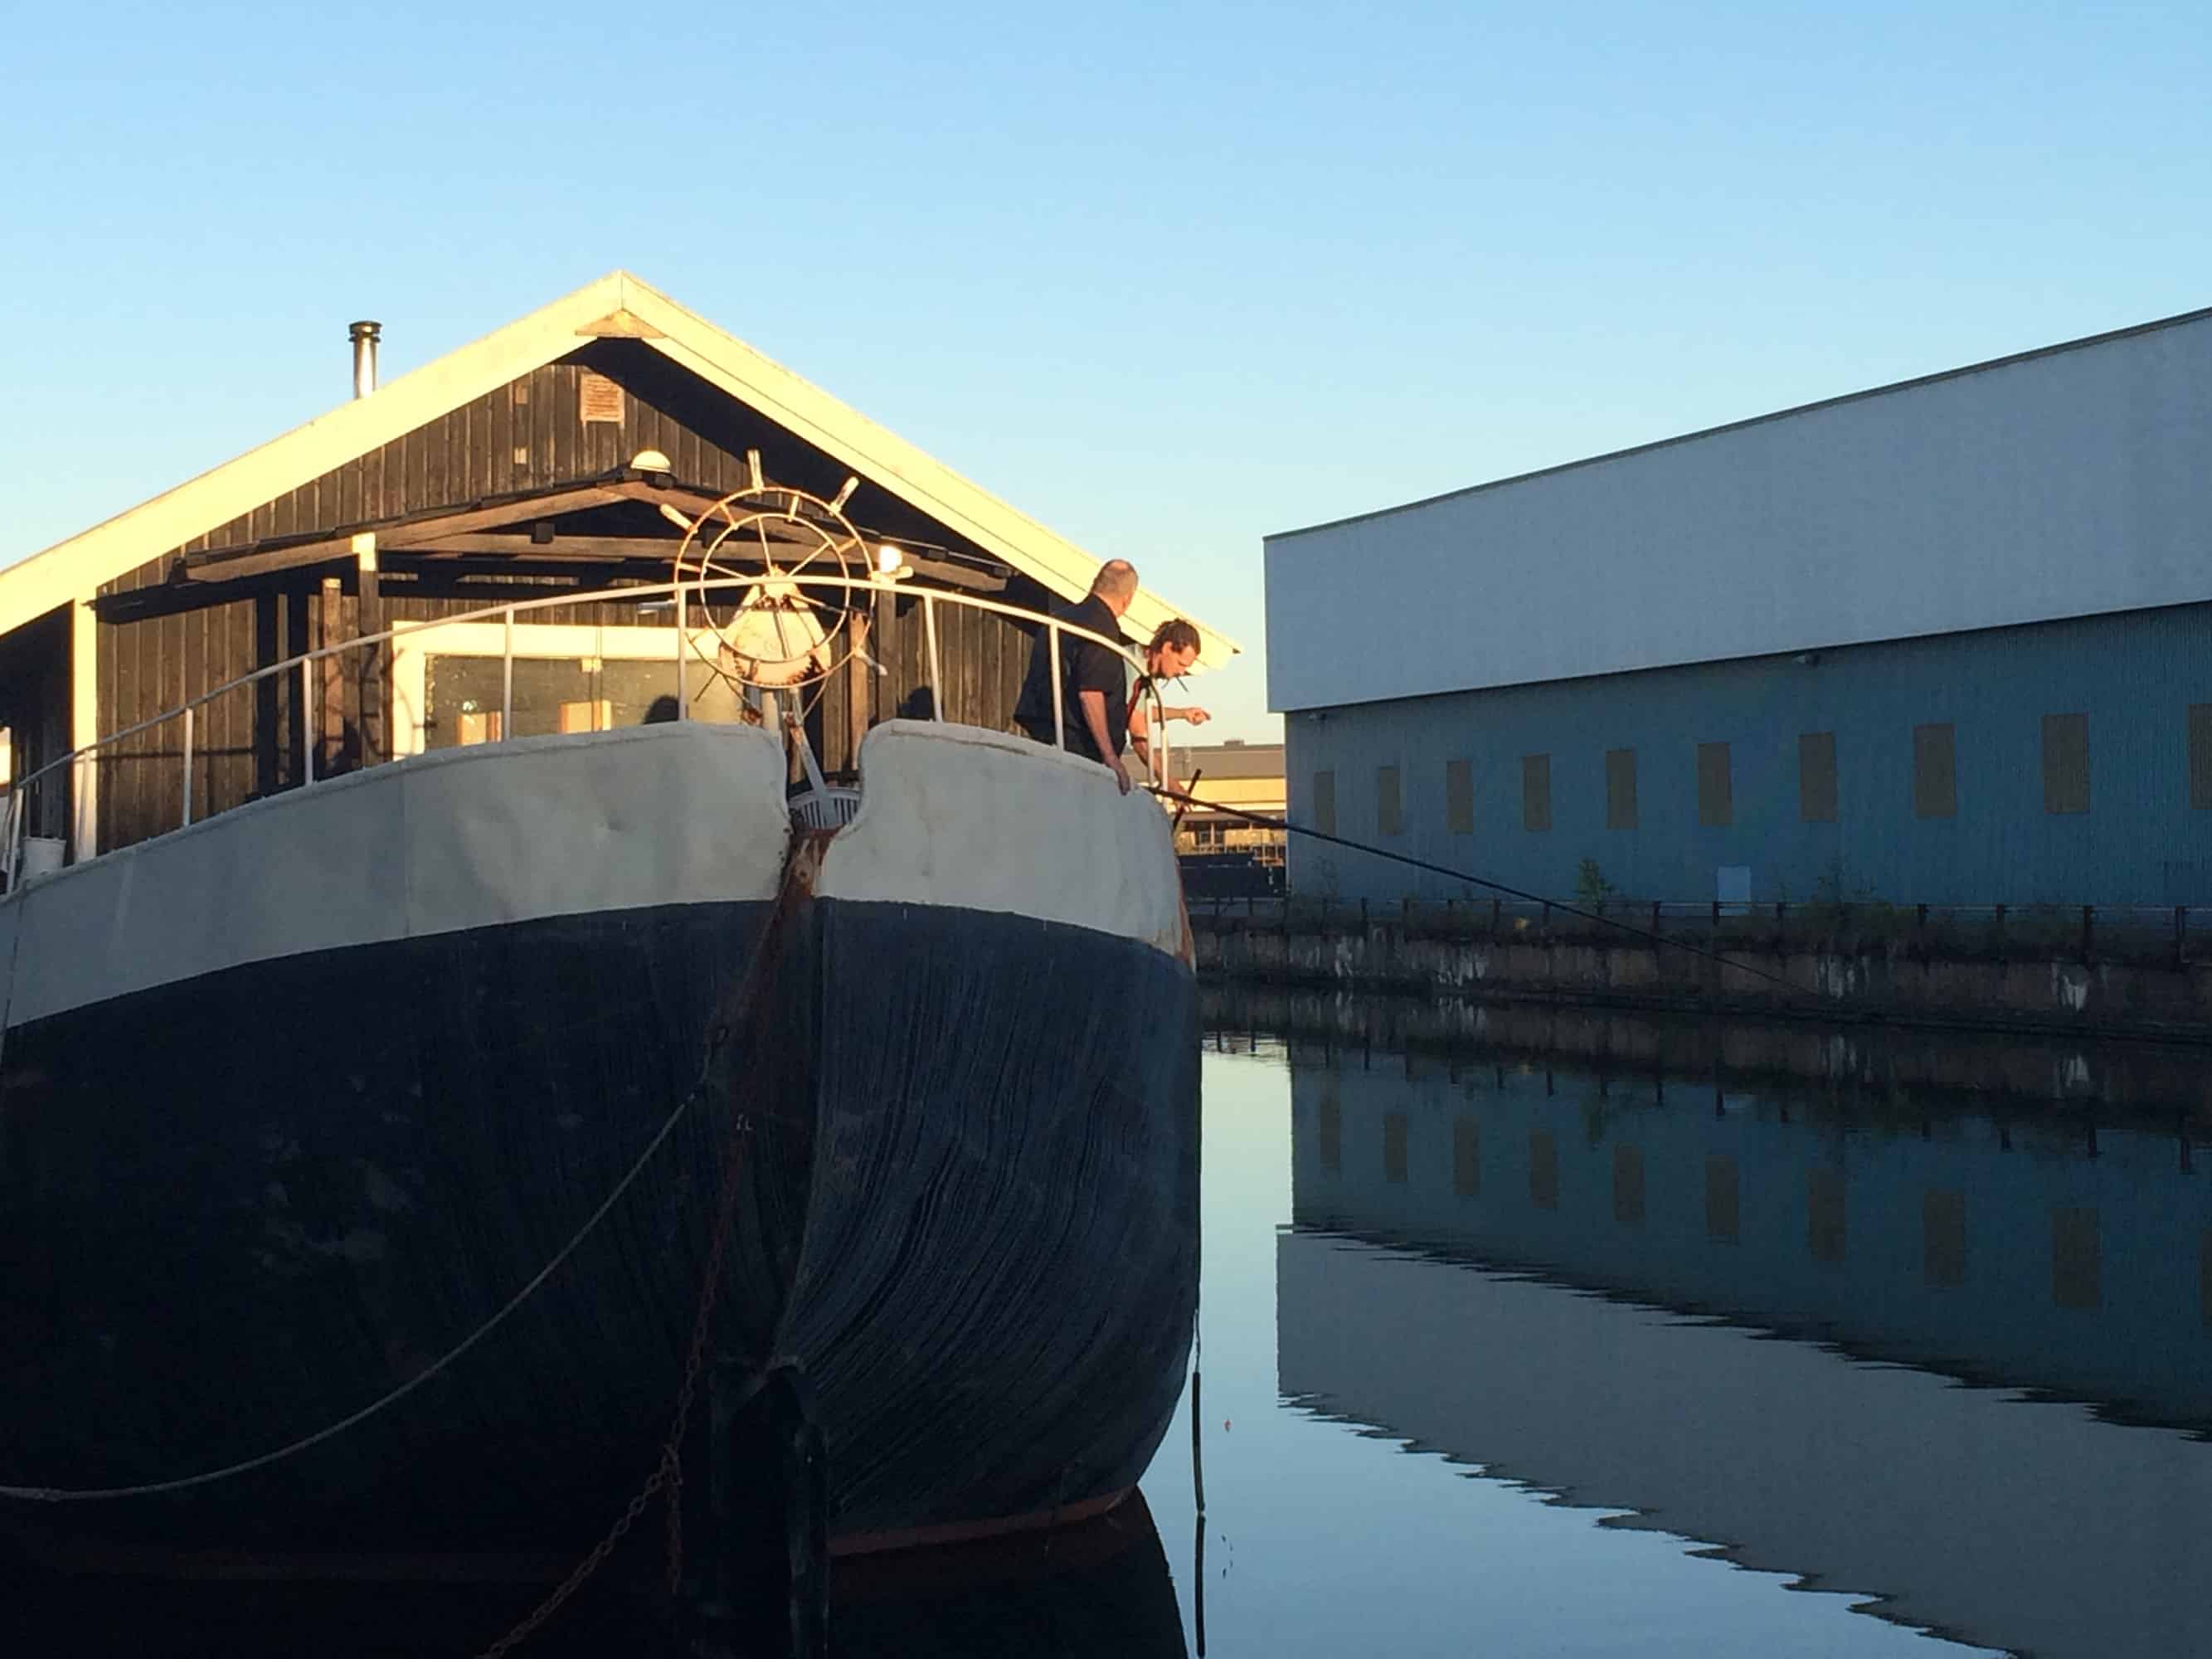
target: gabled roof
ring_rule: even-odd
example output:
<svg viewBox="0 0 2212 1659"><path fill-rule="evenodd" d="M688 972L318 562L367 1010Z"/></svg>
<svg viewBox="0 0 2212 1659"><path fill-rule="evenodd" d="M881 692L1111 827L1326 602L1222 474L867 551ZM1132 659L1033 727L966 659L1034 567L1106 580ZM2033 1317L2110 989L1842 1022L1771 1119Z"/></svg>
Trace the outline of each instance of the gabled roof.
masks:
<svg viewBox="0 0 2212 1659"><path fill-rule="evenodd" d="M803 379L627 273L617 270L499 330L126 512L0 571L0 633L77 599L171 550L521 376L568 356L592 338L636 338L714 387L762 414L838 462L1066 599L1085 593L1101 562ZM1145 588L1122 619L1129 633L1146 637L1159 623L1185 612ZM1202 635L1202 661L1220 666L1241 647L1193 617Z"/></svg>

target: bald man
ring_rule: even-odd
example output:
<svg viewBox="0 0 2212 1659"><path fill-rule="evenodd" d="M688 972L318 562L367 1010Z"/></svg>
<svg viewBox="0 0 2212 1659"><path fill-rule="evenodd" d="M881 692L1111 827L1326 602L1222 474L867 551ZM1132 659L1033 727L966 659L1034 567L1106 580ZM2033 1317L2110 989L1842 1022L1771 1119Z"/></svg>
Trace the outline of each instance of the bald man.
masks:
<svg viewBox="0 0 2212 1659"><path fill-rule="evenodd" d="M1061 635L1062 723L1066 750L1097 761L1113 774L1123 794L1131 787L1119 761L1127 723L1126 660L1110 648L1090 640ZM1113 639L1120 639L1119 619L1136 595L1139 577L1133 565L1117 558L1100 566L1086 598L1075 605L1054 609L1056 620ZM1030 736L1048 745L1055 740L1048 633L1040 630L1014 714L1015 724Z"/></svg>

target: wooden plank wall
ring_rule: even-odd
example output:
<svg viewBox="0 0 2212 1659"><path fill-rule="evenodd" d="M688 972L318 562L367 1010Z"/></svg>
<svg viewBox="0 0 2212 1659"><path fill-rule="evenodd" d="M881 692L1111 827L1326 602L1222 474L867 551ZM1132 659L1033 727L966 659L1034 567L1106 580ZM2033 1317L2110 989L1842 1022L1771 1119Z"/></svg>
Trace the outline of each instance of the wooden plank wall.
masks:
<svg viewBox="0 0 2212 1659"><path fill-rule="evenodd" d="M647 448L662 452L683 483L731 492L750 482L745 451L759 448L770 478L829 497L843 483L843 469L763 417L700 382L636 341L593 341L565 361L538 369L153 560L100 590L105 597L167 585L178 555L282 535L331 531L425 509L463 507L488 496L600 477ZM353 571L342 563L240 584L240 597L193 611L100 625L99 729L112 732L274 661L358 632ZM208 704L196 716L191 788L195 818L298 783L302 769L296 678L287 676ZM127 741L100 763L100 844L115 848L176 827L182 811L181 731L174 722ZM946 606L940 638L951 717L1000 727L1008 721L1028 653L1027 629L1004 619ZM927 676L921 605L903 593L872 649L890 673L875 678L869 723L908 705ZM849 769L849 677L841 672L810 695L809 727L827 770ZM864 488L853 503L854 518L872 534L957 546L958 538L880 491ZM491 599L424 597L389 576L381 585L387 623L461 615ZM624 392L623 422L582 422L580 386L593 371L617 381ZM536 612L538 622L641 625L634 605L581 602ZM345 766L351 732L318 755L318 775ZM1019 577L1001 599L1042 607L1043 590ZM358 685L347 689L343 715L358 712Z"/></svg>
<svg viewBox="0 0 2212 1659"><path fill-rule="evenodd" d="M70 751L72 708L70 669L72 637L70 608L64 607L0 638L0 722L10 733L12 779L20 781ZM31 797L26 833L41 836L64 836L67 834L69 785L65 771L40 784Z"/></svg>

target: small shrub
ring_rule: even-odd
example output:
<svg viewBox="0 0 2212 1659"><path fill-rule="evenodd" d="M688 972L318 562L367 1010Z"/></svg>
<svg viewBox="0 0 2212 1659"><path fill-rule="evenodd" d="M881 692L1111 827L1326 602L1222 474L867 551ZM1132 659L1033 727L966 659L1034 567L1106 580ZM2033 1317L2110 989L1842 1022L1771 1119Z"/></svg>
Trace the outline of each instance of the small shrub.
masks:
<svg viewBox="0 0 2212 1659"><path fill-rule="evenodd" d="M1579 861L1575 893L1577 902L1587 907L1595 907L1617 894L1617 888L1606 878L1595 858L1585 856Z"/></svg>

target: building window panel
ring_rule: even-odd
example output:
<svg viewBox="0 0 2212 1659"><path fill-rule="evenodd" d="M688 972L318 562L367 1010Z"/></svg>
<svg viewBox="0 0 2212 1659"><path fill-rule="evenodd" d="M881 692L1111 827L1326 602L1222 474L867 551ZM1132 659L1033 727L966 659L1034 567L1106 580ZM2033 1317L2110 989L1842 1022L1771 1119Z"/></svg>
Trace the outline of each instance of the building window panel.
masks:
<svg viewBox="0 0 2212 1659"><path fill-rule="evenodd" d="M1644 1164L1640 1147L1624 1144L1615 1146L1613 1165L1613 1203L1616 1224L1639 1228L1645 1221L1645 1183Z"/></svg>
<svg viewBox="0 0 2212 1659"><path fill-rule="evenodd" d="M1844 1172L1834 1168L1817 1167L1808 1171L1807 1220L1808 1252L1814 1261L1838 1264L1844 1260L1847 1237L1847 1204Z"/></svg>
<svg viewBox="0 0 2212 1659"><path fill-rule="evenodd" d="M1474 814L1471 761L1464 759L1448 761L1446 767L1447 828L1449 833L1472 835L1474 828Z"/></svg>
<svg viewBox="0 0 2212 1659"><path fill-rule="evenodd" d="M1837 820L1838 802L1834 732L1802 733L1799 739L1801 822L1832 822Z"/></svg>
<svg viewBox="0 0 2212 1659"><path fill-rule="evenodd" d="M1469 1198L1480 1196L1480 1130L1475 1119L1462 1116L1455 1118L1454 1125L1454 1189L1456 1195Z"/></svg>
<svg viewBox="0 0 2212 1659"><path fill-rule="evenodd" d="M1532 1203L1540 1208L1556 1210L1559 1206L1559 1163L1557 1140L1549 1130L1531 1130L1529 1137L1529 1192Z"/></svg>
<svg viewBox="0 0 2212 1659"><path fill-rule="evenodd" d="M1697 775L1699 824L1707 827L1724 827L1732 823L1732 783L1729 744L1724 743L1699 743L1697 752Z"/></svg>
<svg viewBox="0 0 2212 1659"><path fill-rule="evenodd" d="M1523 812L1524 830L1530 831L1548 831L1552 826L1550 758L1548 754L1522 756Z"/></svg>
<svg viewBox="0 0 2212 1659"><path fill-rule="evenodd" d="M1914 809L1917 818L1951 818L1956 816L1954 727L1950 722L1918 725L1914 729Z"/></svg>
<svg viewBox="0 0 2212 1659"><path fill-rule="evenodd" d="M1733 1158L1721 1154L1709 1154L1706 1158L1705 1210L1707 1237L1717 1242L1736 1243L1740 1238L1741 1216L1738 1164Z"/></svg>
<svg viewBox="0 0 2212 1659"><path fill-rule="evenodd" d="M1638 824L1636 752L1633 749L1618 749L1607 751L1606 763L1607 828L1611 830L1634 830Z"/></svg>
<svg viewBox="0 0 2212 1659"><path fill-rule="evenodd" d="M1930 1188L1923 1194L1923 1280L1931 1286L1954 1287L1963 1285L1966 1278L1966 1235L1965 1196L1962 1190Z"/></svg>
<svg viewBox="0 0 2212 1659"><path fill-rule="evenodd" d="M1399 769L1395 766L1381 766L1376 770L1377 804L1376 820L1378 833L1384 836L1396 836L1401 832L1402 823Z"/></svg>
<svg viewBox="0 0 2212 1659"><path fill-rule="evenodd" d="M2054 1207L2051 1212L2052 1261L2051 1300L2056 1306L2067 1310L2094 1310L2101 1307L2101 1259L2099 1211L2095 1206Z"/></svg>
<svg viewBox="0 0 2212 1659"><path fill-rule="evenodd" d="M1408 1115L1404 1113L1386 1113L1382 1118L1384 1175L1387 1182L1403 1185L1407 1180Z"/></svg>
<svg viewBox="0 0 2212 1659"><path fill-rule="evenodd" d="M2055 814L2085 814L2091 809L2087 723L2087 714L2045 714L2042 719L2042 761L2045 812Z"/></svg>
<svg viewBox="0 0 2212 1659"><path fill-rule="evenodd" d="M1314 775L1312 809L1314 827L1324 834L1334 834L1336 830L1334 777L1333 770L1320 770Z"/></svg>
<svg viewBox="0 0 2212 1659"><path fill-rule="evenodd" d="M2188 714L2188 757L2190 783L2190 805L2192 810L2212 811L2212 703L2191 705Z"/></svg>

